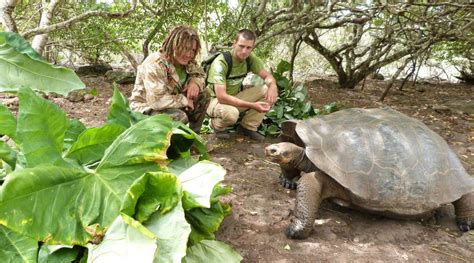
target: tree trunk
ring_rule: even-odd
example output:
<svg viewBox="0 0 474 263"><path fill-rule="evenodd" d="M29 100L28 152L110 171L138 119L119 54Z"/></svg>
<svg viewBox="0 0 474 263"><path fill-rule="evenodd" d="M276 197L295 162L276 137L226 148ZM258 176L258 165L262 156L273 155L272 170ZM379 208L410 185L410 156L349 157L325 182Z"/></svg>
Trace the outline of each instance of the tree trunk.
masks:
<svg viewBox="0 0 474 263"><path fill-rule="evenodd" d="M59 3L62 0L53 0L49 1L43 0L42 3L42 9L41 18L39 23L39 27L44 27L49 26L51 22L53 17L54 11L56 7ZM42 55L46 44L48 39L49 33L43 33L45 34L40 34L35 36L32 41L32 48L36 50L38 53Z"/></svg>
<svg viewBox="0 0 474 263"><path fill-rule="evenodd" d="M294 64L295 60L300 48L302 42L302 38L301 34L297 34L299 35L294 36L294 40L290 62L290 70L289 75L290 83L293 83Z"/></svg>
<svg viewBox="0 0 474 263"><path fill-rule="evenodd" d="M338 77L338 81L341 87L351 87L350 81L347 74L344 70L342 63L342 58L336 56L329 50L323 46L319 41L317 34L311 31L310 35L303 37L303 41L313 48L325 58L329 63L337 75ZM355 86L353 84L352 88Z"/></svg>
<svg viewBox="0 0 474 263"><path fill-rule="evenodd" d="M162 27L162 24L156 24L156 25L151 32L150 32L142 45L143 57L143 61L148 57L149 53L149 45L150 43Z"/></svg>
<svg viewBox="0 0 474 263"><path fill-rule="evenodd" d="M379 100L382 102L384 101L384 99L388 93L390 89L393 85L396 79L406 66L410 60L411 59L406 59L402 65L400 66L392 77L385 90L381 96Z"/></svg>
<svg viewBox="0 0 474 263"><path fill-rule="evenodd" d="M1 0L0 3L0 22L2 23L3 31L8 32L18 32L17 27L15 21L12 17L13 10L14 10L17 4L18 0Z"/></svg>
<svg viewBox="0 0 474 263"><path fill-rule="evenodd" d="M410 70L410 71L404 79L399 88L400 91L403 90L404 85L405 85L408 80L414 73L416 68L417 61L416 57L413 61L413 64Z"/></svg>

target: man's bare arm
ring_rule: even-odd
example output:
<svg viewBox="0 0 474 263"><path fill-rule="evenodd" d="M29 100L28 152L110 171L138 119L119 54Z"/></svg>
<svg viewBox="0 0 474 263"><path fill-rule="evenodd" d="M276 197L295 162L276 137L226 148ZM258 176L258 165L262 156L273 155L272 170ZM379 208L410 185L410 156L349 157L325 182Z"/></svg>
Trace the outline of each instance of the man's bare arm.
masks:
<svg viewBox="0 0 474 263"><path fill-rule="evenodd" d="M270 107L269 107L268 103L262 102L248 102L240 99L234 96L227 94L226 90L226 86L224 85L215 84L214 87L217 99L218 99L219 103L224 104L231 105L236 107L253 109L259 112L266 112L268 111Z"/></svg>
<svg viewBox="0 0 474 263"><path fill-rule="evenodd" d="M257 74L266 82L264 83L268 86L268 90L265 98L266 98L267 103L271 106L272 105L276 102L278 95L278 89L276 83L276 81L272 75L267 70L263 69Z"/></svg>

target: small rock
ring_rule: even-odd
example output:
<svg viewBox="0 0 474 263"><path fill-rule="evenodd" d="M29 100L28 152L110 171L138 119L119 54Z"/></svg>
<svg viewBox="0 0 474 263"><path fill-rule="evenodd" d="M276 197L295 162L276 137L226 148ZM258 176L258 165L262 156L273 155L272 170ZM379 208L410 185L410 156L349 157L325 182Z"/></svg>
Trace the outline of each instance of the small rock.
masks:
<svg viewBox="0 0 474 263"><path fill-rule="evenodd" d="M110 70L105 73L105 77L110 81L113 82L120 84L133 84L135 80L136 76L136 73L132 71L118 71Z"/></svg>
<svg viewBox="0 0 474 263"><path fill-rule="evenodd" d="M384 76L382 74L378 73L373 73L368 76L372 79L379 80L384 80Z"/></svg>
<svg viewBox="0 0 474 263"><path fill-rule="evenodd" d="M290 249L291 251L291 248L287 243L284 248L284 249L289 251Z"/></svg>
<svg viewBox="0 0 474 263"><path fill-rule="evenodd" d="M84 100L84 96L83 91L73 91L69 93L66 98L70 101L73 102L79 102Z"/></svg>
<svg viewBox="0 0 474 263"><path fill-rule="evenodd" d="M94 96L90 94L85 94L83 99L87 102L88 101L92 101L90 100L94 99Z"/></svg>
<svg viewBox="0 0 474 263"><path fill-rule="evenodd" d="M415 90L421 93L425 92L426 90L424 87L420 86L416 86Z"/></svg>
<svg viewBox="0 0 474 263"><path fill-rule="evenodd" d="M451 112L451 109L448 107L444 105L433 105L433 110L438 113L447 113Z"/></svg>
<svg viewBox="0 0 474 263"><path fill-rule="evenodd" d="M112 70L112 67L110 65L106 64L93 64L91 65L79 66L76 70L75 72L80 75L102 75L106 73L107 71Z"/></svg>

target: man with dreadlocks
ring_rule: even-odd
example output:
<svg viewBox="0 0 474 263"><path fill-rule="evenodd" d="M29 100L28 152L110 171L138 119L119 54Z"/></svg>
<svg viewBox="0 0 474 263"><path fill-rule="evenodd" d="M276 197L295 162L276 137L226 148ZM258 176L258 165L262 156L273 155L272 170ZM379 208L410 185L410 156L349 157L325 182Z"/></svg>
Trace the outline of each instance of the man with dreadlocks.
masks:
<svg viewBox="0 0 474 263"><path fill-rule="evenodd" d="M135 84L130 99L130 105L133 110L149 115L153 115L162 113L170 115L174 120L189 124L191 129L199 134L209 101L209 94L204 84L205 80L205 73L202 68L198 65L195 59L200 49L200 44L198 35L195 29L187 26L177 26L169 32L162 45L159 52L154 53L147 57L138 68Z"/></svg>

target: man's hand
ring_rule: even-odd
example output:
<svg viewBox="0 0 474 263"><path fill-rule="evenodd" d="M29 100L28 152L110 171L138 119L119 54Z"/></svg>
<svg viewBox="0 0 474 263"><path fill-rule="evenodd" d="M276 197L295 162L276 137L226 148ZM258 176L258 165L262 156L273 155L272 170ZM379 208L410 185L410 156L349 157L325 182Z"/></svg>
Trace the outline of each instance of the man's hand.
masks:
<svg viewBox="0 0 474 263"><path fill-rule="evenodd" d="M268 111L271 107L267 102L263 102L257 101L259 102L255 102L253 106L255 106L252 108L260 113L268 112Z"/></svg>
<svg viewBox="0 0 474 263"><path fill-rule="evenodd" d="M193 100L198 96L199 92L199 86L195 83L192 81L190 81L186 86L184 90L185 93L186 91L186 94L188 101Z"/></svg>
<svg viewBox="0 0 474 263"><path fill-rule="evenodd" d="M188 98L188 103L186 107L187 110L189 111L193 111L194 109L194 102L193 100Z"/></svg>
<svg viewBox="0 0 474 263"><path fill-rule="evenodd" d="M278 90L275 84L273 82L269 87L265 97L266 101L269 105L270 107L274 105L278 97Z"/></svg>

